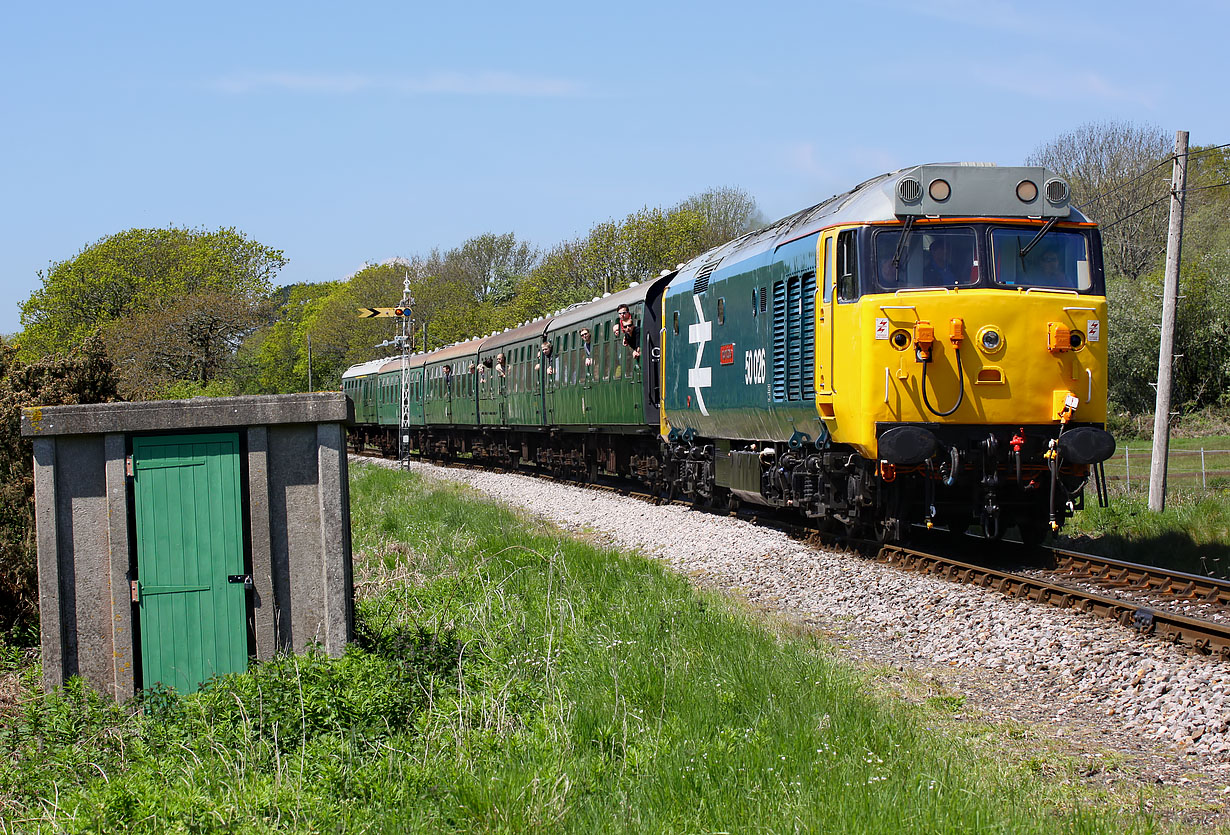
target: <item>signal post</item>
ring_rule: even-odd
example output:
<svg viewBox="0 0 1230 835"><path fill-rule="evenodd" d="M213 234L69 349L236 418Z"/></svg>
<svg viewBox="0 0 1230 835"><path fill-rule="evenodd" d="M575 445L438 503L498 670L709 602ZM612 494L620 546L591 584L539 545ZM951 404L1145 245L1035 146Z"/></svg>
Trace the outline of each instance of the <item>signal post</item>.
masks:
<svg viewBox="0 0 1230 835"><path fill-rule="evenodd" d="M397 347L400 354L400 368L401 394L399 414L399 461L403 467L408 466L409 456L410 429L409 422L409 357L413 350L414 334L414 323L412 312L414 300L410 294L410 280L407 276L403 283L403 297L398 306L393 308L358 308L358 318L396 318L398 322L397 334L392 339L379 344L375 347Z"/></svg>

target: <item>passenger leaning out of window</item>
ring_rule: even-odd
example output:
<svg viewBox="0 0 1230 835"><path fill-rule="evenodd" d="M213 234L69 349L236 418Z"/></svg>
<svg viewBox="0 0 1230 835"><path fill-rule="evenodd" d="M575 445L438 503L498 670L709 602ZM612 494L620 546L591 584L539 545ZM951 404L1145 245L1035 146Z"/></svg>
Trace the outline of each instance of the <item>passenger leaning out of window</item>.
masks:
<svg viewBox="0 0 1230 835"><path fill-rule="evenodd" d="M639 329L627 305L621 304L618 308L618 327L622 337L622 344L626 347L632 349L632 357L639 361L640 356Z"/></svg>

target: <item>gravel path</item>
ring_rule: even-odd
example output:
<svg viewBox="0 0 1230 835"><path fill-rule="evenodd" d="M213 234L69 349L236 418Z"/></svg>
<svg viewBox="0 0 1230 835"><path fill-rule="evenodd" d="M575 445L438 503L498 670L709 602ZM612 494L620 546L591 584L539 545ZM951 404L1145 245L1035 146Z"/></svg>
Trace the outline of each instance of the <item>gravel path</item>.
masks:
<svg viewBox="0 0 1230 835"><path fill-rule="evenodd" d="M1230 820L1230 666L1208 658L1194 656L1081 613L1055 609L893 568L851 555L817 550L776 531L738 520L691 511L681 506L654 506L639 500L517 475L439 468L415 462L414 471L468 484L496 499L608 543L653 555L706 586L722 589L836 637L846 653L864 661L907 670L942 692L962 694L971 719L1027 723L1032 734L1060 742L1071 755L1095 759L1110 757L1128 762L1116 779L1186 786L1189 799L1210 804L1200 823Z"/></svg>

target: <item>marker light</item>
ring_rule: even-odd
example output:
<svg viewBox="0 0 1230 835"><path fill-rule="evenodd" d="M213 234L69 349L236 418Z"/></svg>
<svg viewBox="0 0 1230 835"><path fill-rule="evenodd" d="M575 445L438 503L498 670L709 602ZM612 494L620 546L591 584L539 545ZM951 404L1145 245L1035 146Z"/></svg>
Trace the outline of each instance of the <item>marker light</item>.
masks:
<svg viewBox="0 0 1230 835"><path fill-rule="evenodd" d="M981 333L981 344L984 350L988 352L993 352L999 349L1002 343L1002 338L998 331L988 328Z"/></svg>
<svg viewBox="0 0 1230 835"><path fill-rule="evenodd" d="M930 197L934 200L942 202L948 199L951 193L951 189L949 183L942 179L936 179L931 182L929 188Z"/></svg>
<svg viewBox="0 0 1230 835"><path fill-rule="evenodd" d="M1038 187L1033 181L1026 179L1017 184L1016 193L1019 199L1025 203L1030 203L1037 199L1038 193Z"/></svg>

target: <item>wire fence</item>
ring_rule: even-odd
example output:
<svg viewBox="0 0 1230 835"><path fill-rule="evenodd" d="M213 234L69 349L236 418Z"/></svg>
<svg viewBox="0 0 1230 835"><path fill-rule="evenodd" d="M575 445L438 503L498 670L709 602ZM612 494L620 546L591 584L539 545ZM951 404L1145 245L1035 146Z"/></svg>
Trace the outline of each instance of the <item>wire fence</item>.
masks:
<svg viewBox="0 0 1230 835"><path fill-rule="evenodd" d="M1224 486L1230 482L1230 449L1201 449L1169 450L1167 462L1167 482L1172 484L1177 482L1190 483L1206 488ZM1148 485L1152 453L1151 447L1123 447L1104 465L1108 480L1122 482L1128 485Z"/></svg>

